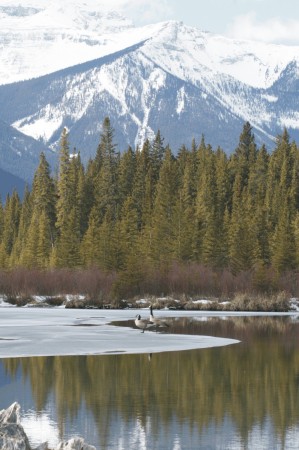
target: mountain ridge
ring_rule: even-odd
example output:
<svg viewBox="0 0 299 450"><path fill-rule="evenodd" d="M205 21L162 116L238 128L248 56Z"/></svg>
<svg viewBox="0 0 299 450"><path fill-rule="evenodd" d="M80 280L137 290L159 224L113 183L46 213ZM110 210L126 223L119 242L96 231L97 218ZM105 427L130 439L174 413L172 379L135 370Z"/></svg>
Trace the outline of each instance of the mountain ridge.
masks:
<svg viewBox="0 0 299 450"><path fill-rule="evenodd" d="M287 126L292 138L299 140L299 85L299 47L260 43L251 41L238 41L189 27L178 21L168 21L136 28L116 12L102 11L90 1L67 1L62 5L56 0L51 0L42 8L37 0L26 0L20 8L11 0L5 0L0 9L0 20L7 25L0 30L0 41L8 43L0 51L0 57L6 62L0 71L0 102L2 106L0 120L8 126L6 133L19 132L18 136L0 145L0 166L17 176L21 175L30 181L40 151L44 151L55 164L61 131L65 127L69 128L71 145L79 149L85 162L94 155L99 140L104 117L109 116L115 131L115 140L121 152L128 146L140 147L146 138L153 139L158 129L176 154L182 144L189 146L193 138L199 142L202 135L213 147L221 146L228 154L235 150L244 121L250 121L258 144L265 143L270 150L275 147L275 138ZM9 157L14 151L11 142L29 138L32 151L24 151L18 146L19 160L26 169L16 167L15 158ZM41 71L45 71L44 60L47 64L48 73L33 75L41 54L45 56L40 65ZM67 58L62 63L60 53L64 54L76 49L76 63ZM60 31L57 27L66 11L70 11L69 18ZM44 21L34 28L31 21L33 15L35 24L40 13ZM28 79L22 81L14 79L19 74ZM104 24L102 31L98 32L98 23ZM52 61L58 48L58 42L61 50ZM14 68L8 62L14 57ZM15 25L26 23L22 29ZM23 59L15 57L23 52ZM30 40L30 29L34 31ZM113 29L115 33L106 32Z"/></svg>

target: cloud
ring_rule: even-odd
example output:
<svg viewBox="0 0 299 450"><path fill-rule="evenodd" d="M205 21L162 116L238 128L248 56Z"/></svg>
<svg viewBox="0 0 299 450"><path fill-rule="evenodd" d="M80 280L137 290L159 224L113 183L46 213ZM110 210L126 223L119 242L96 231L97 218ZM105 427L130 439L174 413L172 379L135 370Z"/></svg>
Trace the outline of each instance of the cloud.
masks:
<svg viewBox="0 0 299 450"><path fill-rule="evenodd" d="M299 20L292 19L284 20L277 18L273 18L263 21L258 21L255 13L253 12L235 17L232 23L227 28L227 35L234 38L241 39L256 40L271 43L277 43L294 44L299 45Z"/></svg>
<svg viewBox="0 0 299 450"><path fill-rule="evenodd" d="M100 3L104 4L110 9L116 9L120 11L127 17L131 19L135 22L139 24L144 24L156 22L166 20L173 16L173 10L169 3L169 0L151 0L150 2L147 0L109 0L109 2L105 2L101 0Z"/></svg>

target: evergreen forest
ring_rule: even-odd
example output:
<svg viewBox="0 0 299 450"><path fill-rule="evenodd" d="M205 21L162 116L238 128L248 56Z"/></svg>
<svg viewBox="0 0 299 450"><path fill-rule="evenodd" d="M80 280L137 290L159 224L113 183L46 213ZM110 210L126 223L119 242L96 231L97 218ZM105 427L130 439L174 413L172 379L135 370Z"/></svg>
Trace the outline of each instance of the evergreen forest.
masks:
<svg viewBox="0 0 299 450"><path fill-rule="evenodd" d="M52 173L45 154L41 153L31 189L27 189L22 200L14 191L0 207L0 267L2 275L20 269L50 273L59 270L66 270L78 273L92 269L111 277L115 296L135 295L153 290L166 294L176 290L189 295L196 291L198 279L211 276L211 284L222 281L220 293L225 292L225 280L229 279L232 285L238 280L250 280L250 288L265 292L277 288L282 276L292 276L293 286L297 286L296 274L299 266L299 150L295 142L291 142L286 128L277 138L274 151L270 154L264 145L258 148L250 123L244 123L237 147L229 156L219 147L214 149L202 138L200 143L190 142L189 147L182 145L175 156L158 131L152 141L147 140L141 148L118 151L114 139L114 130L108 117L104 120L95 157L83 165L79 152L74 153L70 148L68 132L64 129L61 136L58 174ZM167 287L160 285L166 277L168 281Z"/></svg>

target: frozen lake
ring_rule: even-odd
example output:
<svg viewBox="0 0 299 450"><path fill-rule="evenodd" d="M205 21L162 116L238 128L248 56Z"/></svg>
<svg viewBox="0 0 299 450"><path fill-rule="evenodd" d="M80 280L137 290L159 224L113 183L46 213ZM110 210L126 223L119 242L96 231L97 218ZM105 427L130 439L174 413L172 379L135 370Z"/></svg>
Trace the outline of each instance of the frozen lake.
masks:
<svg viewBox="0 0 299 450"><path fill-rule="evenodd" d="M42 356L129 353L152 353L164 351L172 351L228 345L236 342L234 340L205 336L179 336L170 333L162 336L158 333L147 332L143 333L139 330L131 328L122 328L108 325L113 321L134 319L137 314L141 314L143 318L149 318L149 310L79 310L60 308L7 308L3 307L0 311L1 315L0 330L0 358L19 356ZM155 311L155 317L164 316L172 318L184 315L189 316L194 314L171 311ZM201 318L202 314L197 312L193 315Z"/></svg>
<svg viewBox="0 0 299 450"><path fill-rule="evenodd" d="M296 315L247 315L235 314L225 316L217 313L157 311L156 316L167 317L171 326L166 333L142 332L132 327L137 311L75 310L55 309L1 308L0 338L0 410L17 400L22 406L22 423L33 445L37 445L46 440L53 446L60 440L79 435L98 449L138 450L249 449L297 449L299 440L299 323ZM113 326L108 324L115 321L126 326ZM149 312L141 310L141 316L146 317Z"/></svg>

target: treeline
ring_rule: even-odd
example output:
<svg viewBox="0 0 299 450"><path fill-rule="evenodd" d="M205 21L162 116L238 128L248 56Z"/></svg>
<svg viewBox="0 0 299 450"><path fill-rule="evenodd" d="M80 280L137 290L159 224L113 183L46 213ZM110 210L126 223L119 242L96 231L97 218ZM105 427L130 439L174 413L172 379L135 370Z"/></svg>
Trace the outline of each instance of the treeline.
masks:
<svg viewBox="0 0 299 450"><path fill-rule="evenodd" d="M197 144L193 139L190 149L182 145L176 157L158 132L152 142L146 141L140 150L129 148L121 154L117 151L109 118L105 118L95 157L84 167L79 154L71 155L67 130L62 131L58 176L53 176L44 154L40 154L40 163L35 173L31 191L26 190L22 202L15 191L0 208L0 268L5 270L19 267L31 269L98 268L105 272L117 274L115 290L120 294L138 293L143 279L148 279L150 273L166 275L173 266L184 268L205 267L216 273L228 272L234 275L251 272L257 289L273 288L278 276L287 272L295 273L299 265L299 152L296 143L291 142L286 129L277 139L274 151L270 155L264 145L258 149L250 123L245 123L236 150L229 156L220 148L214 149L203 140Z"/></svg>

